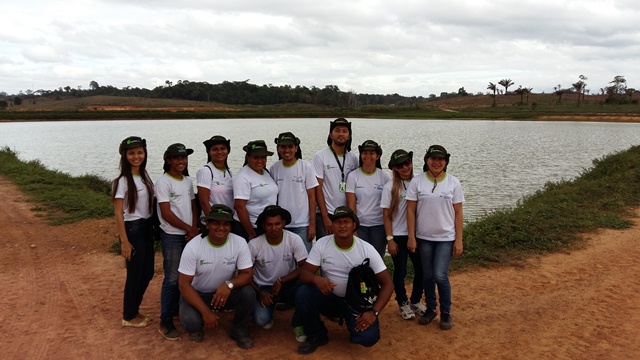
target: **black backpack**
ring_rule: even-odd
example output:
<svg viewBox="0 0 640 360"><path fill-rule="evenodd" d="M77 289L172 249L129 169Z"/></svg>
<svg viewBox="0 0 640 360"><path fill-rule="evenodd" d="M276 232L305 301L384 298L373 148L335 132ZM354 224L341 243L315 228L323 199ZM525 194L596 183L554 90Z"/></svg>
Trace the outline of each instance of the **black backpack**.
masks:
<svg viewBox="0 0 640 360"><path fill-rule="evenodd" d="M351 269L349 273L345 297L346 306L348 311L356 316L372 309L373 305L376 300L381 288L374 272L369 265L371 259L365 258L362 264Z"/></svg>

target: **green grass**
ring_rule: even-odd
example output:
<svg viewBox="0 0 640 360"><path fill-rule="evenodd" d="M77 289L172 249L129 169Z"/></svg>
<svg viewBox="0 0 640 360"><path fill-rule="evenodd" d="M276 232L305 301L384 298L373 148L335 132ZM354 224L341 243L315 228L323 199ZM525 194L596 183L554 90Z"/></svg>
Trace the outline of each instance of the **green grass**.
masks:
<svg viewBox="0 0 640 360"><path fill-rule="evenodd" d="M533 255L570 249L580 245L580 235L599 228L623 229L629 227L631 223L628 219L633 215L632 209L640 205L640 145L593 160L593 167L585 171L577 178L570 181L550 182L534 194L523 198L512 208L499 209L489 213L472 222L465 225L463 238L465 251L462 257L452 262L452 267L457 270L479 266L516 265ZM109 182L96 176L87 175L78 177L47 169L38 161L21 162L13 151L6 147L0 150L0 174L12 181L35 202L32 209L55 225L88 219L113 217ZM385 260L391 272L393 268L391 260L388 256ZM409 277L414 273L409 269Z"/></svg>
<svg viewBox="0 0 640 360"><path fill-rule="evenodd" d="M11 151L7 146L0 150L0 174L15 183L19 189L30 196L30 200L37 204L31 207L52 224L60 224L71 223L86 219L99 219L113 216L113 209L110 196L110 183L106 180L93 175L86 175L79 177L73 177L65 173L48 169L37 160L25 162L20 160L15 152Z"/></svg>

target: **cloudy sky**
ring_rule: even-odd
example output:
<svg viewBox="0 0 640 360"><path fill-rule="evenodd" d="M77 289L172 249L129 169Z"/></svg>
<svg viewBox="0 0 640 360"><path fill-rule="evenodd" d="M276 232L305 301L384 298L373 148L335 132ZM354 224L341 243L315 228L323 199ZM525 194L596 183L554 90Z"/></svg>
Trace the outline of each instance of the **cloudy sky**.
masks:
<svg viewBox="0 0 640 360"><path fill-rule="evenodd" d="M587 88L596 93L617 75L624 75L630 87L640 88L640 0L452 0L444 1L422 0L323 0L319 1L297 0L48 0L6 1L0 3L0 90L11 94L26 90L53 89L66 86L88 88L91 81L120 88L127 86L150 88L179 80L218 82L248 80L254 84L324 86L330 84L359 93L397 93L407 96L424 96L457 91L461 86L471 93L486 92L487 83L510 77L516 85L533 88L534 92L550 92L558 83L567 88L582 74L588 77Z"/></svg>

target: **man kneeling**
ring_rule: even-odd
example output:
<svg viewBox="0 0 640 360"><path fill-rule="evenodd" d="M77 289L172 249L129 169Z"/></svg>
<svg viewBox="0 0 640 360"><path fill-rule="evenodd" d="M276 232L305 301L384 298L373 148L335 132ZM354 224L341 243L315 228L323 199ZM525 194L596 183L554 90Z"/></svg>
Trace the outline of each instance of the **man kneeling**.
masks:
<svg viewBox="0 0 640 360"><path fill-rule="evenodd" d="M230 233L233 216L233 210L226 206L218 204L211 207L209 215L202 218L206 223L208 234L198 235L187 243L181 258L179 268L179 287L181 294L179 311L182 328L189 333L190 340L198 342L202 341L204 328L210 329L218 327L218 316L211 310L235 309L230 337L235 340L238 346L245 349L251 348L254 344L248 335L248 322L255 305L255 294L249 285L253 276L251 255L246 241L241 237ZM233 276L237 269L237 276Z"/></svg>
<svg viewBox="0 0 640 360"><path fill-rule="evenodd" d="M320 314L335 318L344 317L350 336L350 341L368 347L377 343L380 338L378 315L387 304L393 292L393 284L383 260L373 246L353 235L358 224L357 216L347 206L337 207L331 218L333 235L328 235L319 239L309 254L306 262L301 269L299 279L303 283L296 295L296 309L302 319L307 340L299 346L298 353L307 354L314 352L318 346L325 345L328 341L328 330L320 319ZM379 294L371 310L355 316L347 310L344 298L350 269L363 263L366 258L370 258L370 265L381 287ZM320 267L322 276L315 275Z"/></svg>

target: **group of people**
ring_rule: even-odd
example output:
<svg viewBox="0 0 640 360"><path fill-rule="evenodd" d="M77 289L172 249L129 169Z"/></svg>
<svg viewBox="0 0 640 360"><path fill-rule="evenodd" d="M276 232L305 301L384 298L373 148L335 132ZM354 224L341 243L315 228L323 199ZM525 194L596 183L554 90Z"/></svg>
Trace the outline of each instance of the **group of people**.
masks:
<svg viewBox="0 0 640 360"><path fill-rule="evenodd" d="M290 132L281 133L275 140L279 160L267 168L267 158L274 154L261 139L244 145L245 164L235 175L227 165L231 140L217 134L204 142L208 161L196 174L196 192L188 171L188 157L194 151L179 143L170 145L164 153L164 174L153 183L146 171L147 153L146 140L135 136L127 138L120 144L120 175L113 181L113 201L122 255L126 259L127 274L124 292L122 327L146 327L152 318L139 313L140 303L153 275L154 257L151 214L157 210L162 247L164 276L161 293L160 333L168 340L178 340L181 335L174 323L174 316L179 315L181 326L192 341L202 342L205 329L217 328L219 312L234 310L230 336L239 347L247 349L254 345L248 331L250 322L265 329L273 327L274 310L294 307L291 324L301 354L309 354L328 342L327 330L320 316L344 320L352 342L370 347L380 339L379 315L395 292L400 315L408 320L419 317L418 324L425 325L436 320L439 296L440 329L452 328L451 293L448 272L451 257L462 255L462 205L464 197L459 180L446 172L450 156L444 147L432 144L425 153L423 173L413 175L413 152L399 149L392 152L388 165L392 176L381 169L382 147L371 139L358 146L359 156L351 152L352 126L345 118L331 120L326 147L314 154L312 164L302 159L300 139ZM366 260L375 274L381 289L371 310L356 314L347 311L344 301L349 271ZM412 261L415 273L410 298L406 291L407 258ZM392 278L383 261L386 250L393 257L394 269ZM420 301L425 293L426 306Z"/></svg>

